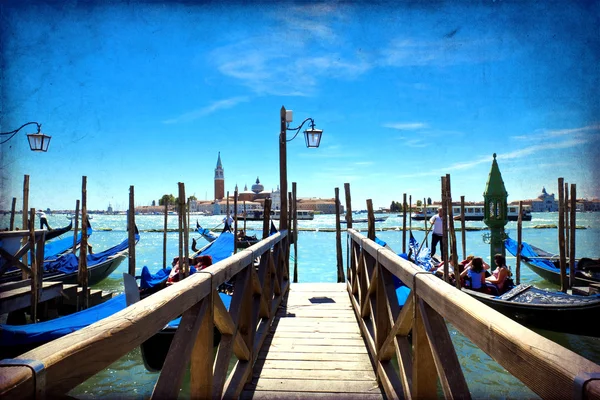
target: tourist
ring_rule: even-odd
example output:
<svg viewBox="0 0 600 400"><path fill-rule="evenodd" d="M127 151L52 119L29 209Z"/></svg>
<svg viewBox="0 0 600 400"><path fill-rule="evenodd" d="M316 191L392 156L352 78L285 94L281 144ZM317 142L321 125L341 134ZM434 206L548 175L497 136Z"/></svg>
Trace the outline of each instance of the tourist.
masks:
<svg viewBox="0 0 600 400"><path fill-rule="evenodd" d="M491 275L491 276L486 278L486 282L494 285L497 289L499 294L505 293L507 279L509 278L510 273L506 265L506 261L504 256L500 254L496 254L494 257L494 262L496 266Z"/></svg>
<svg viewBox="0 0 600 400"><path fill-rule="evenodd" d="M438 242L440 243L441 252L443 258L444 251L442 239L443 235L443 221L441 216L442 214L442 207L438 207L438 214L432 216L429 222L432 226L432 242L431 247L432 249L431 254L432 258L435 255Z"/></svg>
<svg viewBox="0 0 600 400"><path fill-rule="evenodd" d="M489 266L479 257L474 257L465 267L464 271L461 274L461 278L465 279L465 283L469 282L469 286L465 284L465 286L478 291L485 291L486 287L485 282L485 270L484 265L487 265L489 269Z"/></svg>

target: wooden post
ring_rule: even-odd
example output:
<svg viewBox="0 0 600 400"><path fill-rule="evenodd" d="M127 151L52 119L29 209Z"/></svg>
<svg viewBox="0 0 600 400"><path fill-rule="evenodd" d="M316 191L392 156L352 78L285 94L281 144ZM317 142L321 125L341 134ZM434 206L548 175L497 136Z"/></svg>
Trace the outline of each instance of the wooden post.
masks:
<svg viewBox="0 0 600 400"><path fill-rule="evenodd" d="M575 277L576 249L576 209L576 185L572 183L570 189L571 193L570 222L570 248L569 252L570 260L569 264L570 266L570 287L572 288L574 284Z"/></svg>
<svg viewBox="0 0 600 400"><path fill-rule="evenodd" d="M82 189L81 208L82 216L81 225L82 229L81 236L81 240L79 248L79 254L78 285L82 288L81 309L86 309L89 307L88 284L87 254L88 252L88 240L87 231L88 227L87 204L87 176L82 176Z"/></svg>
<svg viewBox="0 0 600 400"><path fill-rule="evenodd" d="M237 253L238 235L238 218L237 214L238 214L237 208L238 196L238 191L237 186L236 184L236 188L234 191L234 200L233 198L234 204L234 227L233 231L234 235L234 246L233 253L235 254Z"/></svg>
<svg viewBox="0 0 600 400"><path fill-rule="evenodd" d="M177 205L178 227L178 250L179 276L179 280L183 279L183 230L182 212L183 212L181 193L179 182L178 183L178 192Z"/></svg>
<svg viewBox="0 0 600 400"><path fill-rule="evenodd" d="M188 261L186 256L185 258L185 252L186 248L185 237L185 191L184 186L182 182L178 182L178 210L179 232L179 265L180 269L179 276L180 280L188 276L189 274Z"/></svg>
<svg viewBox="0 0 600 400"><path fill-rule="evenodd" d="M407 205L406 202L407 194L403 193L403 222L402 243L402 251L405 255L407 253L406 250L406 209Z"/></svg>
<svg viewBox="0 0 600 400"><path fill-rule="evenodd" d="M279 159L280 167L280 198L281 202L280 207L280 213L279 230L287 230L287 214L288 210L287 197L287 167L286 132L287 128L286 123L286 110L283 105L280 110L280 130L279 143L280 161Z"/></svg>
<svg viewBox="0 0 600 400"><path fill-rule="evenodd" d="M189 202L187 199L185 189L185 183L181 182L181 189L184 201L183 205L184 209L183 227L184 239L184 243L183 247L184 253L184 261L183 266L184 272L184 276L187 277L190 275L189 254Z"/></svg>
<svg viewBox="0 0 600 400"><path fill-rule="evenodd" d="M166 197L165 196L164 211L164 220L163 241L163 269L166 269L166 262L167 246L168 216L168 201Z"/></svg>
<svg viewBox="0 0 600 400"><path fill-rule="evenodd" d="M424 224L425 240L425 246L427 246L428 248L427 227L428 229L427 224L428 220L427 215L427 205L425 197L423 200L423 206Z"/></svg>
<svg viewBox="0 0 600 400"><path fill-rule="evenodd" d="M31 312L31 316L33 323L37 323L37 306L39 299L38 280L42 277L38 276L38 271L36 263L35 242L35 210L33 207L30 211L29 226L28 225L29 234L27 238L30 247L31 263L31 277L30 281L31 289L31 304L30 308ZM24 219L28 219L26 213L23 214Z"/></svg>
<svg viewBox="0 0 600 400"><path fill-rule="evenodd" d="M352 214L351 199L350 184L345 182L344 186L345 190L346 212L346 217L345 215L346 220L347 228L352 228ZM339 212L339 210L336 211Z"/></svg>
<svg viewBox="0 0 600 400"><path fill-rule="evenodd" d="M412 231L412 218L411 220L410 215L412 212L412 195L409 195L409 206L408 213L405 212L403 216L404 221L406 221L406 217L408 214L409 218L408 220L409 224L409 231L413 232Z"/></svg>
<svg viewBox="0 0 600 400"><path fill-rule="evenodd" d="M461 238L462 246L463 260L465 260L467 256L466 251L466 241L465 220L465 197L463 194L461 197Z"/></svg>
<svg viewBox="0 0 600 400"><path fill-rule="evenodd" d="M226 211L227 218L228 217L230 212L229 203L229 191L227 191L226 206L227 210ZM230 229L232 228L230 227L229 227Z"/></svg>
<svg viewBox="0 0 600 400"><path fill-rule="evenodd" d="M560 177L562 178L558 178L559 211L558 230L559 238L558 236L559 252L560 271L561 287L561 291L565 293L567 289L566 274L566 267L565 244L565 227L564 192L564 186L563 184L564 178Z"/></svg>
<svg viewBox="0 0 600 400"><path fill-rule="evenodd" d="M339 210L340 208L339 192L339 188L335 188L336 227L336 244L337 266L337 282L342 284L345 280L343 268L342 243L341 242L341 226Z"/></svg>
<svg viewBox="0 0 600 400"><path fill-rule="evenodd" d="M29 190L29 175L24 175L23 192L23 198L22 221L22 230L29 230L28 219L28 214L29 208L28 204ZM23 254L22 261L24 265L28 265L28 259L27 254ZM22 272L22 279L28 279L27 273ZM23 238L23 244L27 243L27 238Z"/></svg>
<svg viewBox="0 0 600 400"><path fill-rule="evenodd" d="M569 259L569 242L570 244L569 237L569 201L569 186L567 182L565 182L564 185L564 201L565 207L564 205L565 211L565 253L566 259Z"/></svg>
<svg viewBox="0 0 600 400"><path fill-rule="evenodd" d="M516 285L520 284L520 268L521 262L522 240L522 220L523 202L519 200L519 213L517 223L517 243L516 266L515 270L516 276Z"/></svg>
<svg viewBox="0 0 600 400"><path fill-rule="evenodd" d="M263 212L263 239L268 238L270 234L270 218L271 204L272 200L270 198L266 198L264 203Z"/></svg>
<svg viewBox="0 0 600 400"><path fill-rule="evenodd" d="M79 216L80 204L80 200L76 200L76 205L74 219L74 235L72 253L75 254L77 249L77 240L79 225Z"/></svg>
<svg viewBox="0 0 600 400"><path fill-rule="evenodd" d="M298 235L297 231L298 227L297 210L297 201L296 192L297 186L296 182L292 182L292 208L293 222L294 220L293 227L293 231L294 257L294 261L293 282L296 283L298 282L298 265L297 261L298 257L297 245Z"/></svg>
<svg viewBox="0 0 600 400"><path fill-rule="evenodd" d="M247 213L246 206L246 202L244 199L243 204L243 212L244 216L243 225L244 232L246 232L247 227L246 226L246 221Z"/></svg>
<svg viewBox="0 0 600 400"><path fill-rule="evenodd" d="M451 251L450 250L452 264L453 264L455 271L454 270L456 287L460 289L461 287L461 281L459 276L457 243L456 238L456 234L454 224L453 211L453 207L451 189L451 178L448 173L446 176L446 197L448 213L447 214L447 218L448 222L450 239Z"/></svg>
<svg viewBox="0 0 600 400"><path fill-rule="evenodd" d="M447 200L446 196L447 192L446 190L447 180L446 176L441 176L441 191L442 213L442 223L443 227L442 234L442 247L441 252L444 269L444 280L449 283L448 249L448 232L447 209Z"/></svg>
<svg viewBox="0 0 600 400"><path fill-rule="evenodd" d="M372 240L375 240L376 233L375 232L375 225L373 208L372 199L367 199L366 201L367 205L368 217L368 228L367 237Z"/></svg>
<svg viewBox="0 0 600 400"><path fill-rule="evenodd" d="M15 223L16 205L17 198L13 196L12 201L10 219L10 225L9 227L10 231L14 231L15 227Z"/></svg>
<svg viewBox="0 0 600 400"><path fill-rule="evenodd" d="M287 224L288 230L293 226L292 223L294 216L294 207L292 203L292 193L288 191L288 208L289 206L288 215L288 222ZM288 239L293 240L293 233L290 235L288 235Z"/></svg>
<svg viewBox="0 0 600 400"><path fill-rule="evenodd" d="M135 250L135 203L134 186L131 184L129 192L129 200L128 223L128 273L133 276L135 276L136 265Z"/></svg>

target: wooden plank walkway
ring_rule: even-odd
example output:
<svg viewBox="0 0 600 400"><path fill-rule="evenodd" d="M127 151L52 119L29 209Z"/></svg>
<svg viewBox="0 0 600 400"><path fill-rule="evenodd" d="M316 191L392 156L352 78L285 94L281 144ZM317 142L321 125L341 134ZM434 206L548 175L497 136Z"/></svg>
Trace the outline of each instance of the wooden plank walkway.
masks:
<svg viewBox="0 0 600 400"><path fill-rule="evenodd" d="M279 309L267 338L255 364L252 381L246 385L241 395L241 399L306 399L325 398L362 399L382 399L383 395L378 385L369 356L353 311L345 284L303 283L294 283Z"/></svg>

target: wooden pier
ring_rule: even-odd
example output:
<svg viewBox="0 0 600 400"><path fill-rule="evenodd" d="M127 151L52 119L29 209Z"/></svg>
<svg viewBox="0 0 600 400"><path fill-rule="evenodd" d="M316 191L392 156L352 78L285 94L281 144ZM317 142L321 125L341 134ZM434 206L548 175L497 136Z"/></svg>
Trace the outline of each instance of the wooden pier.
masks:
<svg viewBox="0 0 600 400"><path fill-rule="evenodd" d="M262 349L259 353L253 371L252 383L246 385L241 395L241 399L268 399L291 398L295 399L338 398L383 399L363 338L361 335L345 284L307 283L291 284L288 298L284 300L277 313Z"/></svg>

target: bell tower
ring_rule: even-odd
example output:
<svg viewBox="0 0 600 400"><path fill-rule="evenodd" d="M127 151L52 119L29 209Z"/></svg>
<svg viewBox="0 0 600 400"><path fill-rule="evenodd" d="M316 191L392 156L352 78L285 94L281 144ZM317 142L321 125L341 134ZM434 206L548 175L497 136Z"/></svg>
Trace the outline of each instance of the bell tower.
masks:
<svg viewBox="0 0 600 400"><path fill-rule="evenodd" d="M224 171L222 165L219 151L218 156L217 164L215 169L214 186L214 192L215 200L223 200L225 192L224 191Z"/></svg>
<svg viewBox="0 0 600 400"><path fill-rule="evenodd" d="M505 255L504 241L505 237L504 227L508 221L507 213L508 209L507 200L508 195L496 160L496 155L494 152L492 166L489 175L485 191L483 194L484 200L484 222L490 229L490 266L494 266L493 258L495 254L500 254Z"/></svg>

